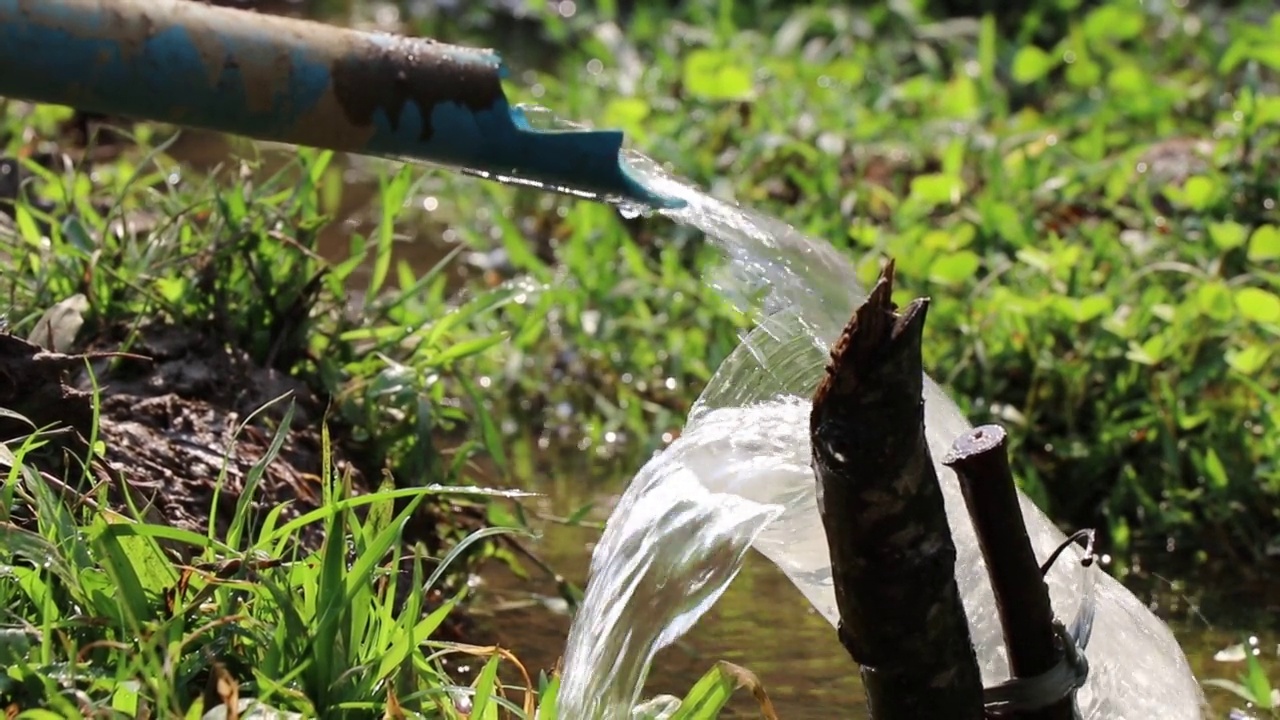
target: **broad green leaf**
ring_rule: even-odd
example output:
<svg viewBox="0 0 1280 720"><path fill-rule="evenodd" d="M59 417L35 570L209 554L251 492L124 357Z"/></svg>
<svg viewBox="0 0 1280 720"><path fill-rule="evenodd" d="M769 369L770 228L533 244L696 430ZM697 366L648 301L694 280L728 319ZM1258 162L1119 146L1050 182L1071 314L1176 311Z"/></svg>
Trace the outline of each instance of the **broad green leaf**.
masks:
<svg viewBox="0 0 1280 720"><path fill-rule="evenodd" d="M1231 348L1226 351L1224 358L1228 365L1234 370L1245 375L1254 375L1265 367L1272 354L1270 349L1260 344L1252 344L1242 348Z"/></svg>
<svg viewBox="0 0 1280 720"><path fill-rule="evenodd" d="M1225 283L1216 280L1202 284L1196 289L1194 298L1199 312L1215 320L1222 321L1229 321L1236 314L1231 291Z"/></svg>
<svg viewBox="0 0 1280 720"><path fill-rule="evenodd" d="M1166 357L1168 342L1166 337L1162 335L1155 335L1140 344L1130 342L1126 357L1132 361L1144 365L1157 365Z"/></svg>
<svg viewBox="0 0 1280 720"><path fill-rule="evenodd" d="M1150 78L1139 66L1131 64L1125 64L1111 70L1107 76L1107 86L1110 91L1124 94L1150 92Z"/></svg>
<svg viewBox="0 0 1280 720"><path fill-rule="evenodd" d="M751 73L736 57L726 52L707 49L699 49L691 52L684 61L683 74L683 81L686 91L698 98L714 101L729 101L750 99L753 94L753 83Z"/></svg>
<svg viewBox="0 0 1280 720"><path fill-rule="evenodd" d="M123 559L131 566L144 591L157 596L178 582L178 573L154 537L130 531L139 524L110 511L103 511L100 517L107 523L101 530L99 538L108 549L113 560Z"/></svg>
<svg viewBox="0 0 1280 720"><path fill-rule="evenodd" d="M140 699L138 690L139 684L135 681L127 681L116 684L111 699L111 708L127 717L138 717L140 706Z"/></svg>
<svg viewBox="0 0 1280 720"><path fill-rule="evenodd" d="M1209 223L1208 230L1210 238L1217 247L1225 251L1230 250L1243 245L1248 237L1247 229L1241 224L1231 221Z"/></svg>
<svg viewBox="0 0 1280 720"><path fill-rule="evenodd" d="M1195 211L1204 211L1216 203L1221 193L1221 184L1215 179L1201 175L1188 178L1181 188L1171 187L1166 189L1166 194L1174 201Z"/></svg>
<svg viewBox="0 0 1280 720"><path fill-rule="evenodd" d="M1049 54L1035 45L1026 45L1019 50L1013 59L1012 74L1015 81L1022 84L1029 84L1042 78L1056 67L1061 58Z"/></svg>
<svg viewBox="0 0 1280 720"><path fill-rule="evenodd" d="M1111 312L1113 308L1111 300L1107 295L1097 294L1082 298L1059 297L1055 299L1054 308L1059 314L1076 323L1082 324L1090 322Z"/></svg>
<svg viewBox="0 0 1280 720"><path fill-rule="evenodd" d="M1132 5L1109 3L1101 6L1089 13L1083 25L1084 34L1090 39L1130 40L1141 34L1145 23L1145 17L1141 5Z"/></svg>
<svg viewBox="0 0 1280 720"><path fill-rule="evenodd" d="M954 285L974 278L981 264L980 257L975 253L966 249L937 257L930 267L929 276L930 281L936 283L944 285Z"/></svg>
<svg viewBox="0 0 1280 720"><path fill-rule="evenodd" d="M1280 322L1280 297L1273 293L1257 288L1247 287L1236 290L1235 297L1236 307L1245 318L1259 323L1273 323Z"/></svg>
<svg viewBox="0 0 1280 720"><path fill-rule="evenodd" d="M964 190L964 183L959 177L942 174L923 174L913 178L910 183L910 199L928 206L958 203Z"/></svg>
<svg viewBox="0 0 1280 720"><path fill-rule="evenodd" d="M1250 261L1258 262L1280 258L1280 227L1273 225L1262 225L1255 230L1250 238L1247 256Z"/></svg>

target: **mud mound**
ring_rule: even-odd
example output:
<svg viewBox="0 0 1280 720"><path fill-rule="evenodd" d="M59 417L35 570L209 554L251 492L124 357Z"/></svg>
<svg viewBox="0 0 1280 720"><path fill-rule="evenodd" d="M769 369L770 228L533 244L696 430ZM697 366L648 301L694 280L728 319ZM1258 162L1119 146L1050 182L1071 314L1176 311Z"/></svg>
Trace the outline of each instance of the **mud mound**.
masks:
<svg viewBox="0 0 1280 720"><path fill-rule="evenodd" d="M52 445L35 456L35 466L53 478L63 478L64 493L85 493L95 484L108 483L110 503L123 513L133 515L128 505L138 508L147 521L207 534L211 516L218 536L224 535L253 469L268 455L278 432L284 434L279 454L267 464L254 495L252 516L259 521L274 507L284 505L281 523L319 507L322 497L320 423L324 405L305 385L281 373L255 366L244 354L222 346L196 333L158 324L145 329L128 344L128 355L113 354L122 344L110 336L92 344L91 351L83 355L54 354L12 335L0 335L0 405L30 419L38 427L61 427L48 437ZM105 455L91 466L91 484L75 480L84 475L76 458L86 457L92 429L94 380L100 388L98 436ZM338 469L351 473L354 493L368 488L363 474L336 445L332 459ZM322 527L308 526L299 539L304 549L317 549L323 540ZM0 436L11 438L31 432L13 418L0 418ZM291 403L295 410L288 428L280 425Z"/></svg>

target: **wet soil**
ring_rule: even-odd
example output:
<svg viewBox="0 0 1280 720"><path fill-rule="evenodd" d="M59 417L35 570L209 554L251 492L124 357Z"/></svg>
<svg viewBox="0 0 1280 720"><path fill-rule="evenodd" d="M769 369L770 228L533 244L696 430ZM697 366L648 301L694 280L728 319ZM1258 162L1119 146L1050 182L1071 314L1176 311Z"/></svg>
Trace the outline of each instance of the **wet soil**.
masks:
<svg viewBox="0 0 1280 720"><path fill-rule="evenodd" d="M35 456L35 466L75 498L86 498L97 485L106 483L108 501L119 511L132 516L131 503L146 520L206 535L211 518L218 536L224 536L252 468L266 457L278 431L285 435L278 456L267 465L252 502L253 514L258 519L278 505L285 521L319 507L321 499L321 445L318 428L324 405L304 384L280 372L255 366L243 353L219 345L210 337L172 326L154 325L143 329L124 354L115 354L124 344L109 335L94 341L84 355L55 354L12 335L0 335L0 405L27 417L38 427L54 427L50 445ZM335 466L350 474L354 494L367 488L363 471L338 447L333 450ZM76 479L83 475L77 458L85 457L90 437L101 441L102 455L90 465L89 484ZM320 526L309 526L298 538L303 549L317 549L324 540ZM13 419L0 420L0 434L9 439L31 431ZM94 435L93 382L99 384L99 424ZM288 427L279 426L291 404L295 412Z"/></svg>
<svg viewBox="0 0 1280 720"><path fill-rule="evenodd" d="M254 538L257 524L274 508L283 506L277 526L320 507L323 498L321 429L326 401L305 384L285 373L255 364L245 353L222 344L211 334L165 324L153 324L133 331L117 328L90 341L82 355L50 352L17 336L0 333L0 406L29 419L49 443L27 459L72 506L105 500L116 512L207 536L211 522L216 536L223 538L256 464L266 466L252 497L247 537ZM345 442L341 428L333 423L331 455L334 470L349 481L351 495L369 492L375 469ZM421 511L406 527L406 543L422 543L433 556L440 551L439 507ZM325 540L322 525L307 525L295 539L301 551L316 551ZM11 439L31 434L31 426L11 417L0 417L0 438ZM100 452L85 472L82 460L97 440ZM35 519L29 508L18 508L14 520L29 523ZM270 457L272 445L282 434L278 455ZM187 559L183 548L170 547L180 561ZM94 423L94 384L98 397L96 433Z"/></svg>

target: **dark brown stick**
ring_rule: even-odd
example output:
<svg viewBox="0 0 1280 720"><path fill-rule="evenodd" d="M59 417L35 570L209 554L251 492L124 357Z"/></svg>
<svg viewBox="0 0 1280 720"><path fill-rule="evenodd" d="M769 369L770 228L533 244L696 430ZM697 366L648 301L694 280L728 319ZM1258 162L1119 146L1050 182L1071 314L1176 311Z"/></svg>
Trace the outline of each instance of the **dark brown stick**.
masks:
<svg viewBox="0 0 1280 720"><path fill-rule="evenodd" d="M1035 677L1049 671L1059 662L1062 650L1054 629L1049 593L1033 551L1020 508L1007 453L1005 431L998 425L986 425L974 429L957 439L942 463L955 470L986 563L1009 656L1011 675L1015 678ZM1010 713L1001 717L1023 720L1072 720L1074 699L1067 697L1039 710Z"/></svg>
<svg viewBox="0 0 1280 720"><path fill-rule="evenodd" d="M915 300L899 315L891 299L894 264L889 262L866 302L858 308L832 351L830 365L815 394L811 422L812 461L819 485L819 507L830 551L842 644L860 666L871 716L876 720L976 720L983 717L982 685L966 619L954 577L955 554L940 489L925 439L923 422L921 338L928 300Z"/></svg>

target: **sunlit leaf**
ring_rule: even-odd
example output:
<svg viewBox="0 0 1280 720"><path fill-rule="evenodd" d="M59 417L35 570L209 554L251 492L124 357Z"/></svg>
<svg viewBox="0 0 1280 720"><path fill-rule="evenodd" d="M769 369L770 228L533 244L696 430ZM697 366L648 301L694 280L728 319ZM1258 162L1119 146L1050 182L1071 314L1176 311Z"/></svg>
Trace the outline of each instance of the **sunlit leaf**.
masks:
<svg viewBox="0 0 1280 720"><path fill-rule="evenodd" d="M691 95L706 100L718 101L743 100L751 98L753 94L753 83L750 70L741 63L740 59L726 52L707 49L698 49L689 53L684 62L683 75L684 86Z"/></svg>
<svg viewBox="0 0 1280 720"><path fill-rule="evenodd" d="M1280 258L1280 228L1275 225L1262 225L1255 230L1249 240L1248 256L1249 260L1258 262Z"/></svg>
<svg viewBox="0 0 1280 720"><path fill-rule="evenodd" d="M1019 49L1014 58L1012 69L1012 74L1015 81L1024 84L1032 83L1042 78L1055 68L1059 62L1059 57L1051 55L1035 45L1026 45Z"/></svg>
<svg viewBox="0 0 1280 720"><path fill-rule="evenodd" d="M1257 288L1247 287L1236 290L1235 297L1236 308L1247 319L1264 323L1273 323L1280 322L1280 297L1273 293Z"/></svg>

